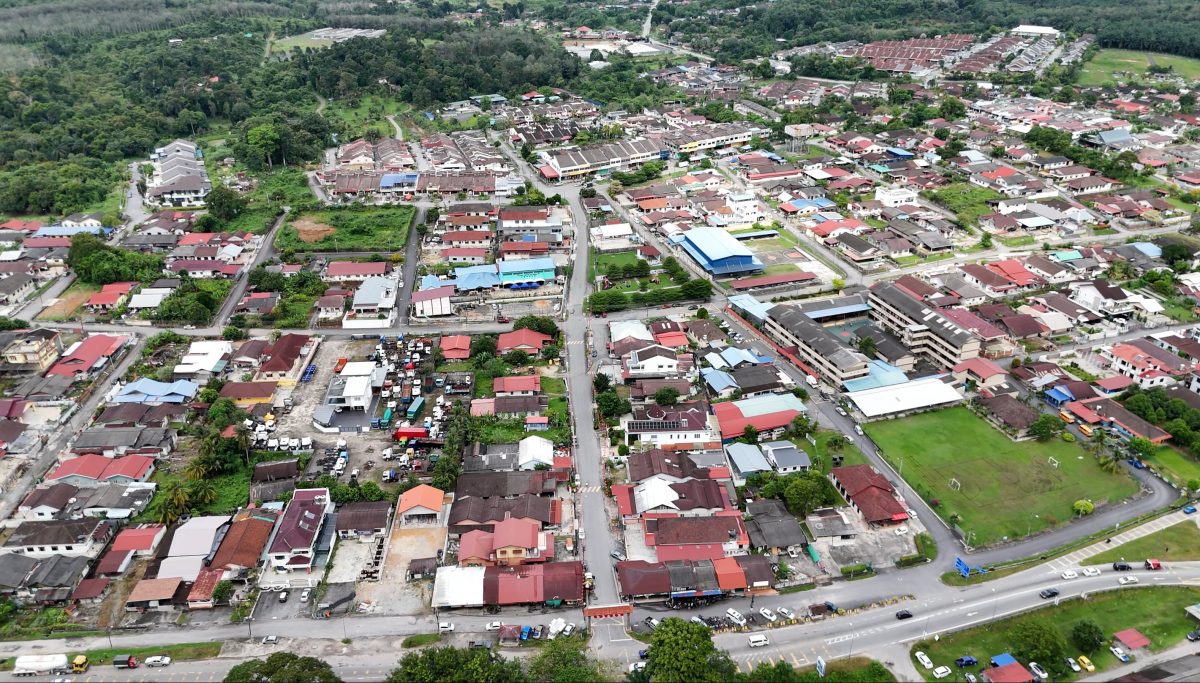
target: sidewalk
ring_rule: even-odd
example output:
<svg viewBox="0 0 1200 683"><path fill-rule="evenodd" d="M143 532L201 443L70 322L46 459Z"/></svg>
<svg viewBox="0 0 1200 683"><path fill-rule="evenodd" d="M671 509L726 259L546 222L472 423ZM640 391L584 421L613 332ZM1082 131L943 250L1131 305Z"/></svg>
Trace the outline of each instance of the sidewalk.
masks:
<svg viewBox="0 0 1200 683"><path fill-rule="evenodd" d="M1189 519L1189 516L1178 510L1117 534L1111 537L1111 543L1100 541L1053 560L1047 564L1054 570L1059 571L1073 567L1077 567L1085 560L1113 548L1146 536Z"/></svg>

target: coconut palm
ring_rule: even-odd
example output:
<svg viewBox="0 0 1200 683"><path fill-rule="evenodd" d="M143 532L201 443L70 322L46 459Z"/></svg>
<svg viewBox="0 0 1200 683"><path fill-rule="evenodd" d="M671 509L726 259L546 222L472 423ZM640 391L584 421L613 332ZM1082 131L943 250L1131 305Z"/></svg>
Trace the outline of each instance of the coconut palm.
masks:
<svg viewBox="0 0 1200 683"><path fill-rule="evenodd" d="M193 481L188 488L189 499L198 505L207 505L216 500L218 493L213 480L208 478Z"/></svg>
<svg viewBox="0 0 1200 683"><path fill-rule="evenodd" d="M190 460L186 466L184 471L185 477L191 481L198 481L205 480L212 472L212 464L210 459L203 456L199 456Z"/></svg>
<svg viewBox="0 0 1200 683"><path fill-rule="evenodd" d="M246 463L248 468L250 465L250 460L251 432L243 425L239 425L235 430L234 440L238 449L244 453Z"/></svg>

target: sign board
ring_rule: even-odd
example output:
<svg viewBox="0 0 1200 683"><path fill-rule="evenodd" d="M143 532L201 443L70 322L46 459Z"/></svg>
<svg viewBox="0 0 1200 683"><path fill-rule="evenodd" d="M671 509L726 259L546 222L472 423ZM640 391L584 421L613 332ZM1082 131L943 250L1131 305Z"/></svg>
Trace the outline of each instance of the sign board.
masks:
<svg viewBox="0 0 1200 683"><path fill-rule="evenodd" d="M823 657L818 656L816 663L816 669L820 677L824 677L826 673L826 663Z"/></svg>
<svg viewBox="0 0 1200 683"><path fill-rule="evenodd" d="M584 615L590 618L600 618L627 617L633 613L633 606L630 604L615 604L613 605L605 605L589 606L584 608Z"/></svg>
<svg viewBox="0 0 1200 683"><path fill-rule="evenodd" d="M968 578L970 574L970 568L964 560L960 557L955 557L955 568L964 578Z"/></svg>

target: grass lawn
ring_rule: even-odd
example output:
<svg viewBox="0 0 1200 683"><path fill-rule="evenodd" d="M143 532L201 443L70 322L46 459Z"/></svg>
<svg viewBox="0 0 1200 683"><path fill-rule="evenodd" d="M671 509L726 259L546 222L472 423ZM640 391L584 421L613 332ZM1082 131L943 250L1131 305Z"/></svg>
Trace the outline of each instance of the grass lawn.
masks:
<svg viewBox="0 0 1200 683"><path fill-rule="evenodd" d="M857 446L851 443L842 446L840 450L832 451L827 446L829 439L839 433L831 430L821 430L816 435L816 449L803 438L797 440L797 444L806 451L815 451L820 460L822 473L828 474L831 467L831 455L839 455L844 458L843 465L848 466L860 464L870 464Z"/></svg>
<svg viewBox="0 0 1200 683"><path fill-rule="evenodd" d="M339 251L384 253L403 251L410 226L415 214L415 208L411 206L381 208L375 207L365 208L330 209L304 213L293 217L280 232L276 241L276 247L280 250L290 249L312 252L335 252Z"/></svg>
<svg viewBox="0 0 1200 683"><path fill-rule="evenodd" d="M323 113L327 118L338 119L345 123L349 134L348 140L364 136L368 130L374 129L384 138L395 137L395 128L386 120L386 116L400 113L408 109L407 105L398 102L395 98L381 97L377 95L367 95L347 100L331 100Z"/></svg>
<svg viewBox="0 0 1200 683"><path fill-rule="evenodd" d="M553 377L541 376L541 382L542 392L549 396L565 396L566 392L566 383L564 379Z"/></svg>
<svg viewBox="0 0 1200 683"><path fill-rule="evenodd" d="M1003 195L994 191L965 183L955 183L930 193L930 197L955 213L963 224L970 225L977 223L979 217L992 211L987 201L1003 199Z"/></svg>
<svg viewBox="0 0 1200 683"><path fill-rule="evenodd" d="M764 269L762 276L767 276L792 273L800 271L796 265L788 263L781 263L768 266Z"/></svg>
<svg viewBox="0 0 1200 683"><path fill-rule="evenodd" d="M1165 445L1159 447L1153 456L1147 460L1155 470L1159 471L1175 481L1178 486L1185 486L1189 480L1200 479L1200 462L1196 458L1173 447Z"/></svg>
<svg viewBox="0 0 1200 683"><path fill-rule="evenodd" d="M321 49L329 47L334 44L332 40L311 37L309 33L287 37L273 41L270 47L270 53L285 53L293 50L306 48L317 49Z"/></svg>
<svg viewBox="0 0 1200 683"><path fill-rule="evenodd" d="M774 237L746 240L742 240L742 243L755 252L768 251L790 251L796 244L795 240L788 235L783 230L779 230L779 236Z"/></svg>
<svg viewBox="0 0 1200 683"><path fill-rule="evenodd" d="M1164 306L1163 314L1175 321L1185 323L1194 322L1199 319L1191 307L1175 304Z"/></svg>
<svg viewBox="0 0 1200 683"><path fill-rule="evenodd" d="M1039 621L1059 630L1068 644L1068 656L1079 656L1070 641L1070 631L1078 621L1087 619L1095 622L1106 636L1126 628L1136 628L1151 641L1151 651L1161 651L1181 641L1194 625L1182 608L1200 600L1200 587L1155 587L1094 593L1086 600L1075 599L999 621L942 636L939 641L920 641L913 646L912 651L924 651L937 666L946 665L955 670L954 676L943 681L962 680L961 671L952 666L955 658L966 655L976 656L985 667L988 657L1013 650L1010 635L1013 628L1024 622ZM1119 663L1106 648L1089 656L1099 672ZM914 661L914 666L930 681L934 680L931 673ZM1060 672L1053 680L1072 680L1077 675ZM1053 675L1055 671L1041 662Z"/></svg>
<svg viewBox="0 0 1200 683"><path fill-rule="evenodd" d="M1135 563L1148 558L1155 558L1166 562L1195 560L1200 559L1200 529L1193 520L1188 519L1181 522L1125 544L1110 549L1083 561L1083 565L1102 565L1125 559Z"/></svg>
<svg viewBox="0 0 1200 683"><path fill-rule="evenodd" d="M1151 66L1150 57L1158 66L1171 66L1176 74L1190 80L1200 79L1200 60L1157 53L1114 49L1099 50L1094 57L1083 66L1078 82L1082 86L1097 86L1120 80L1127 81L1138 81L1146 79L1146 70Z"/></svg>
<svg viewBox="0 0 1200 683"><path fill-rule="evenodd" d="M158 646L130 647L84 651L70 651L66 653L69 661L79 654L86 654L93 668L110 664L114 656L125 654L135 655L140 661L150 656L161 655L170 656L174 661L212 659L218 657L222 646L222 642L199 642ZM14 659L6 659L0 666L0 670L11 671Z"/></svg>
<svg viewBox="0 0 1200 683"><path fill-rule="evenodd" d="M92 295L100 291L100 287L95 285L76 281L59 296L56 302L45 308L36 318L37 320L56 321L63 321L73 318L78 310L88 301Z"/></svg>
<svg viewBox="0 0 1200 683"><path fill-rule="evenodd" d="M473 367L469 361L454 361L452 362L446 362L437 367L436 370L438 373L459 372L473 371Z"/></svg>
<svg viewBox="0 0 1200 683"><path fill-rule="evenodd" d="M1130 477L1105 473L1079 445L1053 440L1045 443L1012 441L964 407L959 407L864 425L865 430L879 447L887 460L905 475L907 482L946 520L958 514L962 530L973 533L972 542L977 545L1013 538L1062 524L1072 517L1071 503L1082 498L1091 498L1097 505L1122 500L1138 489ZM961 483L961 490L950 489L951 478ZM1060 463L1057 469L1047 463L1051 455Z"/></svg>
<svg viewBox="0 0 1200 683"><path fill-rule="evenodd" d="M890 683L898 680L883 665L875 660L863 657L851 657L829 661L826 666L826 676L832 681L844 680L845 676L851 675L862 676L868 673L870 674L869 680L880 683ZM817 676L816 665L794 669L799 676ZM864 678L858 680L868 680Z"/></svg>
<svg viewBox="0 0 1200 683"><path fill-rule="evenodd" d="M430 634L418 634L409 636L403 639L402 643L402 647L407 648L412 648L435 644L441 642L441 635L436 633Z"/></svg>
<svg viewBox="0 0 1200 683"><path fill-rule="evenodd" d="M1000 238L1000 242L1009 247L1019 247L1032 245L1036 243L1036 238L1033 236L1027 235L1010 238Z"/></svg>
<svg viewBox="0 0 1200 683"><path fill-rule="evenodd" d="M218 495L211 503L202 506L192 505L193 512L199 514L231 514L238 508L246 505L249 499L249 488L251 471L249 469L236 473L212 477ZM139 517L139 521L153 521L157 519L158 510L163 500L162 492L174 481L186 482L181 472L166 472L160 469L155 471L150 480L158 485L156 494Z"/></svg>
<svg viewBox="0 0 1200 683"><path fill-rule="evenodd" d="M592 278L604 274L610 265L615 265L621 267L628 265L634 265L638 259L636 252L621 252L600 254L593 250L589 264L590 268L590 275Z"/></svg>
<svg viewBox="0 0 1200 683"><path fill-rule="evenodd" d="M1111 228L1096 228L1092 230L1093 235L1098 236L1106 236L1118 234L1118 230Z"/></svg>

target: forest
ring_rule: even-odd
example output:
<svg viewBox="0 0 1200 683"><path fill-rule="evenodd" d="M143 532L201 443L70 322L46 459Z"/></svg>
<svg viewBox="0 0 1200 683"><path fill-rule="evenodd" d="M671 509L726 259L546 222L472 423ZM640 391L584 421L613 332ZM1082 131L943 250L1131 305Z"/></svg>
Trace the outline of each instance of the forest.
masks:
<svg viewBox="0 0 1200 683"><path fill-rule="evenodd" d="M687 4L661 3L655 11L656 31L680 34L681 39L696 49L730 62L762 56L782 48L826 41L899 39L944 33L1001 31L1023 23L1048 25L1074 33L1095 33L1103 46L1163 52L1189 56L1200 56L1200 6L1189 0L1145 0L1136 4L1118 0L966 0L843 0L835 4L822 0L786 0L749 6L739 0L696 0Z"/></svg>

